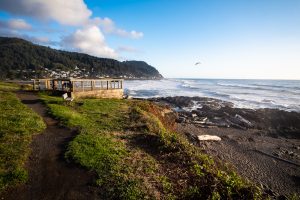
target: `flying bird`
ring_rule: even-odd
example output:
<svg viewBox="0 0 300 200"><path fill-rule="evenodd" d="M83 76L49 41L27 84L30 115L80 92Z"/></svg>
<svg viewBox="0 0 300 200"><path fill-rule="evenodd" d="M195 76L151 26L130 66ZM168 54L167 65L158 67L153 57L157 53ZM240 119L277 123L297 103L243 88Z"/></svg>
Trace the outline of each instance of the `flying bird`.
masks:
<svg viewBox="0 0 300 200"><path fill-rule="evenodd" d="M195 65L203 64L201 62L196 62Z"/></svg>

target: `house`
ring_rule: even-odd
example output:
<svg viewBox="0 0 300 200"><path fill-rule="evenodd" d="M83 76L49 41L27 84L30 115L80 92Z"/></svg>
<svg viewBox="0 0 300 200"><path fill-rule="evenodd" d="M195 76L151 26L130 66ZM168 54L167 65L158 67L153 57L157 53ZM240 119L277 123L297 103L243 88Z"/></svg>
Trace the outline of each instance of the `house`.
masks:
<svg viewBox="0 0 300 200"><path fill-rule="evenodd" d="M70 97L75 98L87 97L100 98L115 98L119 99L123 98L123 85L124 79L103 78L105 79L86 79L66 78L48 79L33 79L33 90L42 90L55 91L64 93L68 93Z"/></svg>

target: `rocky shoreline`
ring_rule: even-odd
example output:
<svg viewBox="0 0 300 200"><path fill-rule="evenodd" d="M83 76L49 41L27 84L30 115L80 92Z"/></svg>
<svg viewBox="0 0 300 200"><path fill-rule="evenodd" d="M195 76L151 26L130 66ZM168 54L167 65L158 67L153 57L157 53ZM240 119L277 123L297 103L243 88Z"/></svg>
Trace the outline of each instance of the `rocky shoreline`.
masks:
<svg viewBox="0 0 300 200"><path fill-rule="evenodd" d="M148 100L161 104L167 105L177 112L177 131L187 136L191 143L200 147L207 153L232 165L241 175L263 187L265 191L275 198L282 197L283 199L291 195L296 193L300 194L300 113L266 108L257 110L242 108L236 108L232 103L216 99L203 97L190 97L178 96L176 97L171 97L153 98ZM213 135L221 138L221 141L199 141L198 137L204 135Z"/></svg>
<svg viewBox="0 0 300 200"><path fill-rule="evenodd" d="M203 128L212 127L221 127L243 129L241 130L254 129L261 130L273 137L280 137L300 139L300 113L294 112L290 112L277 109L268 109L268 108L253 110L255 109L235 108L232 103L216 99L204 97L192 97L178 96L174 97L152 98L151 101L153 101L169 105L176 111L177 111L179 116L177 120L178 123L191 123Z"/></svg>

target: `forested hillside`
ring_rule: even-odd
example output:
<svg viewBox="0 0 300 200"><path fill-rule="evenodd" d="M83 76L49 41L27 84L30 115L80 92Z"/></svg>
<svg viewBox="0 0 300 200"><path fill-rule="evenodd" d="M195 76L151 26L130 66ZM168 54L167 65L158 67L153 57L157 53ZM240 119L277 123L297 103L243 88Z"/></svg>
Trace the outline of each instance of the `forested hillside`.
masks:
<svg viewBox="0 0 300 200"><path fill-rule="evenodd" d="M25 40L17 38L0 37L0 79L24 79L50 77L66 77L89 78L114 77L119 77L131 79L161 79L162 75L153 67L142 61L126 61L122 62L112 59L104 58L100 58L81 53L62 51L43 46L37 45Z"/></svg>

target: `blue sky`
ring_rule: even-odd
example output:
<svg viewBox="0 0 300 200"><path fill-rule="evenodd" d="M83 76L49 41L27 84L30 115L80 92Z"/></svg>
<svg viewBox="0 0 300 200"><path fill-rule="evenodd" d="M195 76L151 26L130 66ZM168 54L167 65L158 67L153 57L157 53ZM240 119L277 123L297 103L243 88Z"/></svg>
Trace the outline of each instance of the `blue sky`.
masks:
<svg viewBox="0 0 300 200"><path fill-rule="evenodd" d="M0 35L23 37L40 44L62 49L82 52L101 57L109 57L121 60L143 60L154 66L166 77L215 78L233 78L300 79L300 0L294 0L97 0L71 0L67 1L57 0L0 0ZM200 60L200 65L194 66Z"/></svg>

